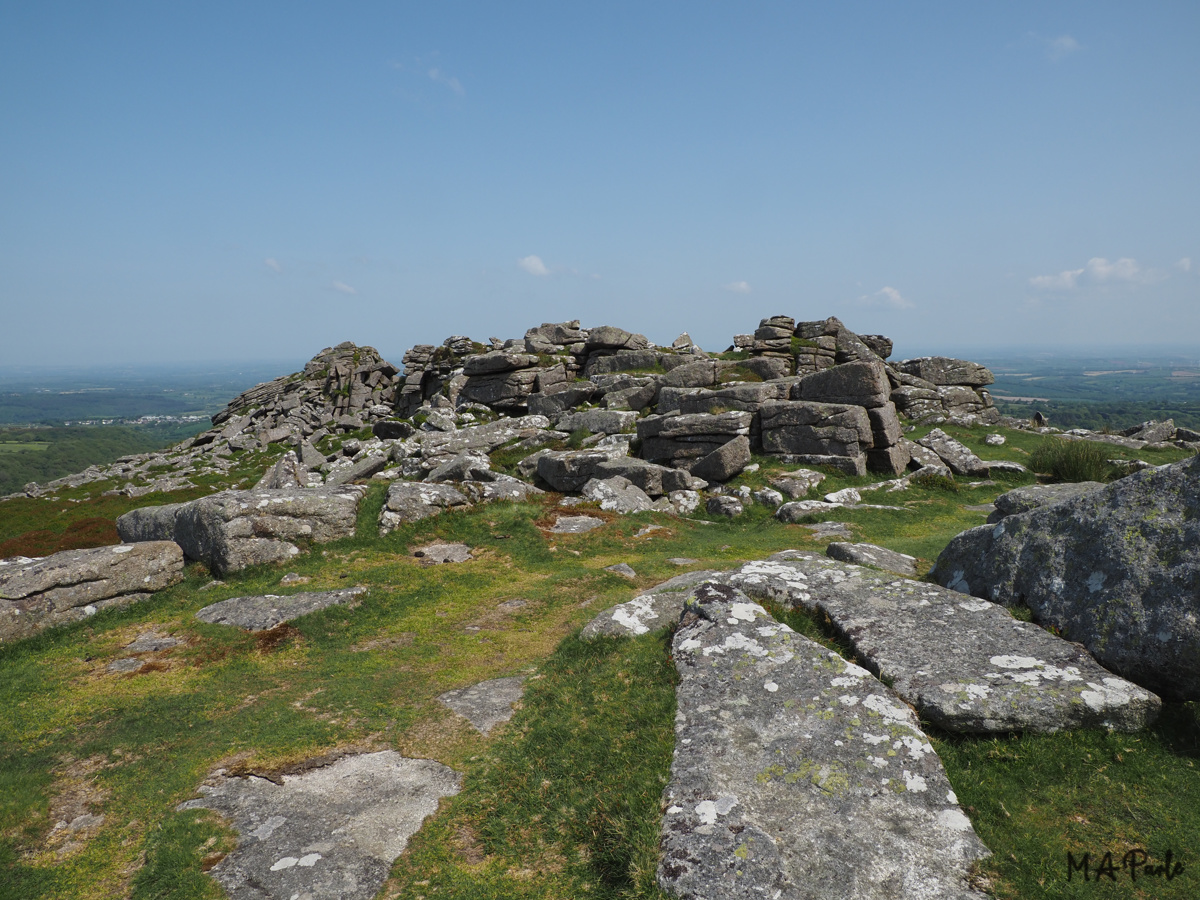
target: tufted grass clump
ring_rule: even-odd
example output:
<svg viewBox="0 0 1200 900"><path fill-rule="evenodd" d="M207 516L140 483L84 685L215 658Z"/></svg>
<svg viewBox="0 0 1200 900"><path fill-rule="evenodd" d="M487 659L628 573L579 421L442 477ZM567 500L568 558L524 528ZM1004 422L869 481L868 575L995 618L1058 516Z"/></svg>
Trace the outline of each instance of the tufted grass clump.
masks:
<svg viewBox="0 0 1200 900"><path fill-rule="evenodd" d="M1048 475L1053 482L1081 482L1085 481L1108 482L1114 478L1114 468L1108 460L1108 453L1103 444L1083 440L1071 441L1055 438L1043 443L1030 454L1029 467L1037 473Z"/></svg>

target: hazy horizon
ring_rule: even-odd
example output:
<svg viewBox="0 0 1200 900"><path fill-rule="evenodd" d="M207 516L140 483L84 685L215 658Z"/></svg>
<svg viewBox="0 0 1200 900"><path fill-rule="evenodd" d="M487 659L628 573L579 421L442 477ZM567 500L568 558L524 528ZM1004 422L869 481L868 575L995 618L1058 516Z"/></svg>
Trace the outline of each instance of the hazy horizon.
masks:
<svg viewBox="0 0 1200 900"><path fill-rule="evenodd" d="M285 3L97 4L52 0L0 6L0 194L0 360L15 365L62 357L89 364L308 357L343 339L374 345L394 361L412 343L438 343L450 333L511 337L545 320L616 324L668 343L681 329L715 350L776 311L807 319L838 315L851 329L892 336L900 354L970 354L980 345L1053 347L1200 341L1200 53L1200 4L1090 2L979 4L614 3L592 6L538 2L398 4L366 0L350 9Z"/></svg>

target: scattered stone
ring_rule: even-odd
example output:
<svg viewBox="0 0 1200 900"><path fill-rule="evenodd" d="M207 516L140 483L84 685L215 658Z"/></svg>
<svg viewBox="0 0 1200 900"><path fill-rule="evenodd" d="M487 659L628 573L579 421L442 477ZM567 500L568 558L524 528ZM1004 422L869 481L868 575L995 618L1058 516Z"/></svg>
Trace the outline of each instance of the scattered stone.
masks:
<svg viewBox="0 0 1200 900"><path fill-rule="evenodd" d="M699 587L672 645L680 682L677 689L676 747L666 791L658 879L661 888L679 897L795 897L882 898L905 897L984 899L968 885L972 863L988 854L960 807L938 758L912 711L872 675L770 618L762 608L734 589L712 585Z"/></svg>
<svg viewBox="0 0 1200 900"><path fill-rule="evenodd" d="M280 586L292 586L310 583L311 578L293 572L285 575L280 581Z"/></svg>
<svg viewBox="0 0 1200 900"><path fill-rule="evenodd" d="M665 560L670 564L678 566L686 566L694 564L698 562L698 559L682 557L672 557Z"/></svg>
<svg viewBox="0 0 1200 900"><path fill-rule="evenodd" d="M635 537L644 537L649 535L656 531L665 530L664 526L653 524L648 524L635 533Z"/></svg>
<svg viewBox="0 0 1200 900"><path fill-rule="evenodd" d="M917 574L914 557L868 543L831 542L826 549L826 554L829 558L859 565L869 566L890 571L908 577L913 577Z"/></svg>
<svg viewBox="0 0 1200 900"><path fill-rule="evenodd" d="M824 499L826 503L842 505L854 505L860 503L862 499L860 493L853 488L844 488L844 489L834 492L825 495Z"/></svg>
<svg viewBox="0 0 1200 900"><path fill-rule="evenodd" d="M731 496L716 496L708 499L705 510L711 515L719 515L732 518L743 514L744 510L743 504L738 498Z"/></svg>
<svg viewBox="0 0 1200 900"><path fill-rule="evenodd" d="M598 503L601 509L622 514L629 514L647 511L652 507L653 501L646 493L621 476L615 476L605 480L591 479L582 487L582 496L587 500Z"/></svg>
<svg viewBox="0 0 1200 900"><path fill-rule="evenodd" d="M841 508L841 504L815 500L800 500L783 504L776 511L775 518L782 522L790 524L798 523L814 513L834 509Z"/></svg>
<svg viewBox="0 0 1200 900"><path fill-rule="evenodd" d="M997 524L972 528L953 539L939 557L932 573L939 584L1007 605L1026 604L1040 624L1057 628L1066 639L1082 643L1106 667L1163 696L1181 700L1200 699L1200 554L1200 456L1140 472L1074 498L1006 517Z"/></svg>
<svg viewBox="0 0 1200 900"><path fill-rule="evenodd" d="M604 567L605 571L608 571L633 580L637 576L635 571L628 564L620 563Z"/></svg>
<svg viewBox="0 0 1200 900"><path fill-rule="evenodd" d="M770 488L766 488L751 492L751 496L755 502L763 505L777 508L783 504L784 500L783 494L776 490Z"/></svg>
<svg viewBox="0 0 1200 900"><path fill-rule="evenodd" d="M684 516L690 515L698 509L701 499L700 494L694 490L676 490L669 493L668 498L677 515Z"/></svg>
<svg viewBox="0 0 1200 900"><path fill-rule="evenodd" d="M255 776L232 778L220 773L212 783L200 786L201 798L182 803L179 809L211 809L228 818L239 835L237 848L208 872L234 898L268 900L369 900L381 890L393 864L424 820L437 811L439 799L459 792L458 773L435 761L408 759L389 751L349 756L299 775L282 775L280 783Z"/></svg>
<svg viewBox="0 0 1200 900"><path fill-rule="evenodd" d="M514 705L520 701L523 691L524 677L505 677L486 681L470 686L446 692L438 697L439 702L469 721L473 727L486 737L495 726L511 719Z"/></svg>
<svg viewBox="0 0 1200 900"><path fill-rule="evenodd" d="M770 486L792 500L797 500L805 497L810 490L825 480L826 476L822 473L807 469L801 469L791 472L785 473L771 480Z"/></svg>
<svg viewBox="0 0 1200 900"><path fill-rule="evenodd" d="M278 595L244 596L231 598L205 607L196 613L196 618L205 623L236 626L252 632L264 631L312 612L332 606L349 604L365 592L367 588L355 587L346 589L321 592L308 592L282 596Z"/></svg>
<svg viewBox="0 0 1200 900"><path fill-rule="evenodd" d="M996 433L985 435L984 443L989 446L1001 446L1006 443L1006 439L1003 435Z"/></svg>
<svg viewBox="0 0 1200 900"><path fill-rule="evenodd" d="M447 543L437 542L413 550L413 556L421 560L424 565L438 565L450 563L460 563L468 561L472 558L471 548L461 543Z"/></svg>
<svg viewBox="0 0 1200 900"><path fill-rule="evenodd" d="M1050 732L1088 726L1133 732L1155 721L1161 706L1158 697L1102 669L1080 646L1057 637L1033 624L1015 620L1004 607L923 582L901 579L802 552L786 551L765 561L749 563L728 576L728 582L756 598L804 608L827 617L867 667L892 679L894 690L923 716L945 730L977 733Z"/></svg>
<svg viewBox="0 0 1200 900"><path fill-rule="evenodd" d="M134 658L122 658L114 661L108 664L106 671L111 674L131 674L140 670L144 664L142 660Z"/></svg>
<svg viewBox="0 0 1200 900"><path fill-rule="evenodd" d="M801 526L812 532L811 540L828 540L838 538L850 539L852 535L849 524L840 522L823 522L812 524L805 524Z"/></svg>
<svg viewBox="0 0 1200 900"><path fill-rule="evenodd" d="M446 509L470 506L468 499L456 489L448 485L405 482L396 482L390 486L380 517L380 534L384 535L404 524L436 515Z"/></svg>
<svg viewBox="0 0 1200 900"><path fill-rule="evenodd" d="M145 632L138 635L136 639L125 647L127 651L134 654L160 652L180 645L182 641L170 636L157 632Z"/></svg>
<svg viewBox="0 0 1200 900"><path fill-rule="evenodd" d="M932 451L956 474L966 476L988 476L988 468L976 455L960 442L952 438L940 429L935 428L916 443Z"/></svg>
<svg viewBox="0 0 1200 900"><path fill-rule="evenodd" d="M588 532L605 524L604 519L583 515L577 516L561 516L557 517L554 525L549 528L549 532L561 534L579 534Z"/></svg>
<svg viewBox="0 0 1200 900"><path fill-rule="evenodd" d="M133 603L182 580L184 559L180 546L170 541L150 541L142 543L65 551L40 559L16 557L0 561L0 642L28 637L46 628L87 618L102 609Z"/></svg>

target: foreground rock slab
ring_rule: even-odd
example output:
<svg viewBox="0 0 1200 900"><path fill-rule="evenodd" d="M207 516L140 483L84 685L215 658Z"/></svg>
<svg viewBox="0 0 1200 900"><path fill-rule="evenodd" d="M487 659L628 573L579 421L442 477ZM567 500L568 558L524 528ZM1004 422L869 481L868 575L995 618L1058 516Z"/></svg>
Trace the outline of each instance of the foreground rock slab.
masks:
<svg viewBox="0 0 1200 900"><path fill-rule="evenodd" d="M636 636L673 625L678 621L692 588L721 574L711 570L698 570L673 577L629 601L604 610L583 628L580 638L588 640L604 635L613 636Z"/></svg>
<svg viewBox="0 0 1200 900"><path fill-rule="evenodd" d="M508 677L485 681L477 684L447 692L438 697L439 702L466 719L481 733L486 736L497 725L510 719L514 711L513 706L521 699L525 677Z"/></svg>
<svg viewBox="0 0 1200 900"><path fill-rule="evenodd" d="M347 604L365 592L366 588L356 587L347 589L322 592L306 592L283 596L277 595L246 596L232 598L204 607L196 613L196 618L206 623L237 626L253 632L263 631L312 612L332 606Z"/></svg>
<svg viewBox="0 0 1200 900"><path fill-rule="evenodd" d="M723 578L752 597L812 611L827 616L869 668L891 679L896 693L939 727L958 732L988 733L1020 731L1047 732L1076 727L1101 727L1126 731L1138 730L1154 721L1162 707L1159 697L1103 669L1078 645L1057 637L1031 623L1017 621L1004 607L931 584L892 577L857 566L798 551L786 551L767 560L748 563Z"/></svg>
<svg viewBox="0 0 1200 900"><path fill-rule="evenodd" d="M997 524L972 528L952 540L939 557L932 574L940 584L1006 605L1027 604L1040 624L1057 627L1065 638L1082 643L1104 666L1164 696L1181 700L1200 698L1200 519L1200 456L1181 462L1141 471L1081 496L1004 518Z"/></svg>
<svg viewBox="0 0 1200 900"><path fill-rule="evenodd" d="M967 884L970 864L988 853L959 806L939 760L912 711L867 672L777 622L737 590L707 584L699 588L674 639L674 656L681 681L677 689L676 748L666 792L658 882L670 894L688 898L897 898L983 898Z"/></svg>
<svg viewBox="0 0 1200 900"><path fill-rule="evenodd" d="M355 534L358 505L365 489L354 485L337 488L301 488L274 490L226 491L183 504L137 509L118 517L116 528L124 541L173 540L181 546L187 558L204 562L219 577L247 566L283 562L301 552L294 542L323 543Z"/></svg>
<svg viewBox="0 0 1200 900"><path fill-rule="evenodd" d="M172 541L149 542L60 552L41 559L17 557L0 561L0 642L27 637L49 627L86 618L104 608L135 602L182 580L184 561L182 549Z"/></svg>
<svg viewBox="0 0 1200 900"><path fill-rule="evenodd" d="M330 765L298 775L283 775L282 784L258 777L219 778L200 788L201 798L182 803L180 809L211 809L229 818L239 834L237 848L209 871L234 900L368 900L378 894L393 863L425 819L436 811L440 798L457 794L460 782L455 771L431 760L409 759L391 751L345 757Z"/></svg>

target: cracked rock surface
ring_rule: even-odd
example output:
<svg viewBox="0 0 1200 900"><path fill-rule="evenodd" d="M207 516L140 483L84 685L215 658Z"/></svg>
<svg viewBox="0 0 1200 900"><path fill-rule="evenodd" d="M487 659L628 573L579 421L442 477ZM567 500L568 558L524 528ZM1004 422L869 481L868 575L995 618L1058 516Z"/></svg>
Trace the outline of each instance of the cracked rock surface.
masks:
<svg viewBox="0 0 1200 900"><path fill-rule="evenodd" d="M937 726L957 732L1052 732L1065 728L1092 726L1133 731L1153 722L1162 706L1159 697L1105 670L1080 646L1062 639L1033 624L1016 620L1001 606L934 585L895 577L799 551L785 551L766 560L747 563L722 579L755 597L826 614L866 665L892 679L896 692Z"/></svg>
<svg viewBox="0 0 1200 900"><path fill-rule="evenodd" d="M970 863L988 854L957 802L941 764L909 707L867 672L775 621L740 591L723 585L700 585L673 642L679 679L675 750L665 801L658 883L672 895L690 898L949 898L983 898L967 883Z"/></svg>
<svg viewBox="0 0 1200 900"><path fill-rule="evenodd" d="M204 607L196 613L196 618L207 623L237 626L254 632L266 630L304 615L330 606L348 603L365 592L366 588L357 587L323 592L306 592L283 596L270 595L235 597Z"/></svg>
<svg viewBox="0 0 1200 900"><path fill-rule="evenodd" d="M440 798L459 792L458 773L432 760L407 759L392 751L346 756L332 764L297 775L283 775L281 784L259 777L217 777L214 783L200 786L201 798L182 803L179 809L211 809L230 819L239 834L237 848L209 871L234 900L369 900L379 892L394 862L426 818L436 812Z"/></svg>

